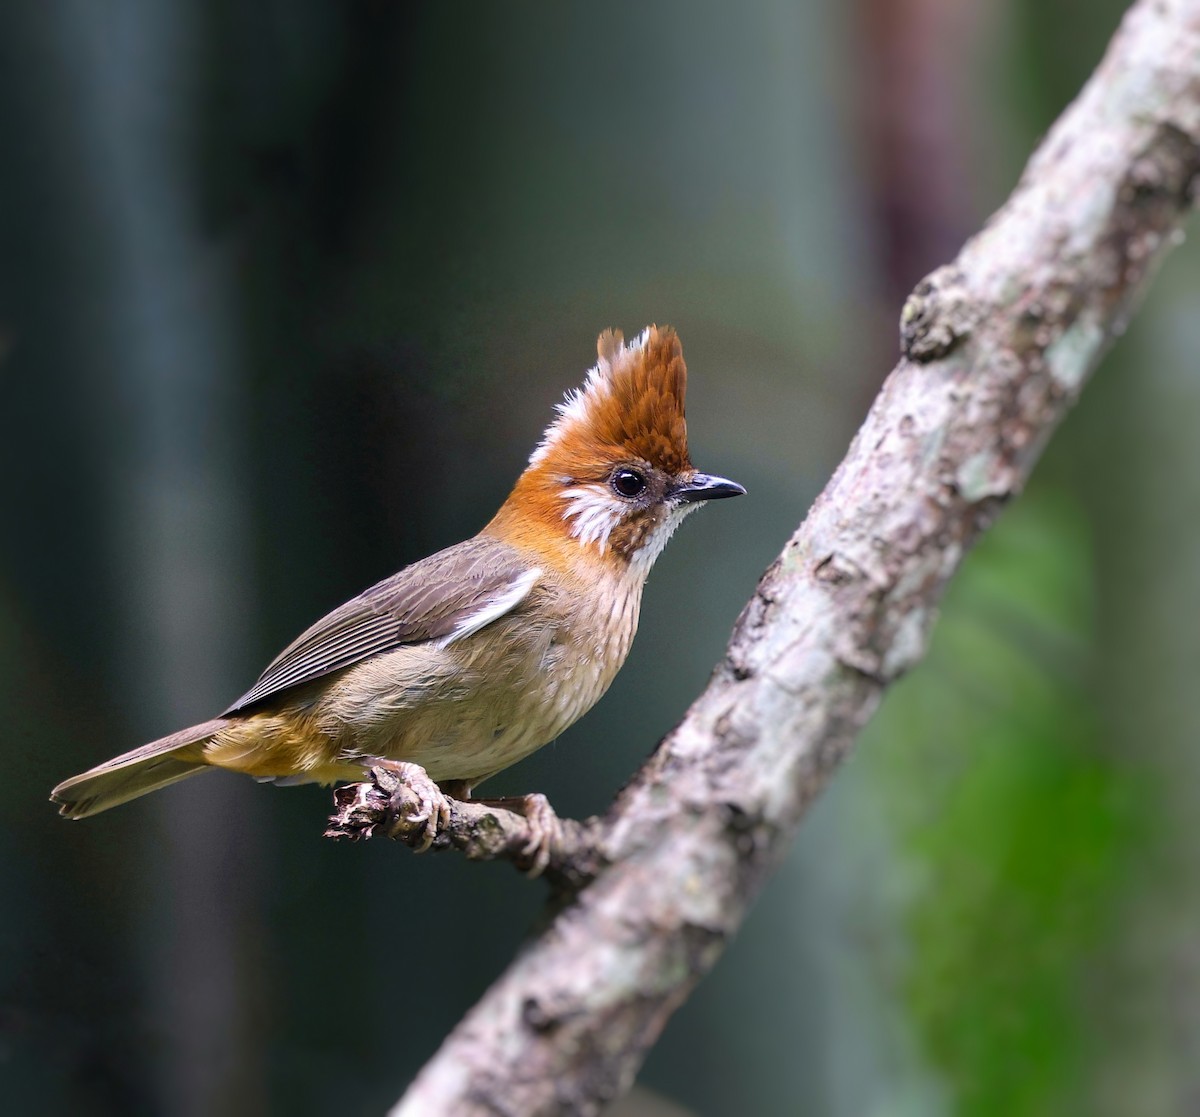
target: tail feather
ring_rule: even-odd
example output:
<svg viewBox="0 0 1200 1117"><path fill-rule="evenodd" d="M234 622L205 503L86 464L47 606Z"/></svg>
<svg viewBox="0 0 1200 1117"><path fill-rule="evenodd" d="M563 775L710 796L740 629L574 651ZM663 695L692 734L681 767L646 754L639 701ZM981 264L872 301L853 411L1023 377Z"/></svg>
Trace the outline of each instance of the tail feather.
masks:
<svg viewBox="0 0 1200 1117"><path fill-rule="evenodd" d="M195 774L207 766L202 757L202 745L230 723L230 719L217 718L149 743L66 780L53 789L50 799L60 805L60 814L72 820L88 817Z"/></svg>

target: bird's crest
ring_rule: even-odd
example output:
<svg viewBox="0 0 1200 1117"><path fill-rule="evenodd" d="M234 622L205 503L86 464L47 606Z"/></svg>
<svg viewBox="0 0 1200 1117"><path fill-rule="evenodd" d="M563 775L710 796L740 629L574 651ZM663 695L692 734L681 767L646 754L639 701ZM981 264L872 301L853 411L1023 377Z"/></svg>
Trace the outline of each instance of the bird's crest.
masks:
<svg viewBox="0 0 1200 1117"><path fill-rule="evenodd" d="M685 421L686 368L679 339L672 327L649 326L628 344L619 330L605 330L597 340L598 363L588 372L584 385L568 393L558 408L558 415L531 456L530 467L537 467L553 461L555 469L574 476L584 476L596 463L635 457L672 475L690 468Z"/></svg>

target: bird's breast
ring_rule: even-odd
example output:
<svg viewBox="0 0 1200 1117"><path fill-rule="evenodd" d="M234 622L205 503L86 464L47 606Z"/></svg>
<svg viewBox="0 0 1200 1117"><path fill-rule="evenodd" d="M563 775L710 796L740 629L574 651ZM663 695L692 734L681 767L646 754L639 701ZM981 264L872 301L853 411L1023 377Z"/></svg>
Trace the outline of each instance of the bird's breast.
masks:
<svg viewBox="0 0 1200 1117"><path fill-rule="evenodd" d="M358 664L330 686L312 714L321 734L337 744L338 764L352 763L355 756L383 756L420 763L435 780L478 780L511 765L555 738L594 705L608 688L627 655L638 624L641 584L612 579L583 586L554 580L538 586L517 609L470 636L446 645L427 643L401 647Z"/></svg>

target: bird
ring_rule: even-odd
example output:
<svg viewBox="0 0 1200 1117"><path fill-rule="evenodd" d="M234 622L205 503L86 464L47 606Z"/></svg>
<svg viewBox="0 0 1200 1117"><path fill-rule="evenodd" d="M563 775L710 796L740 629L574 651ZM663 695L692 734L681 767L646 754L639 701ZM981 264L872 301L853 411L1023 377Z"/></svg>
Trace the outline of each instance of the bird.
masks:
<svg viewBox="0 0 1200 1117"><path fill-rule="evenodd" d="M643 587L655 561L684 517L706 502L745 494L743 485L694 469L689 458L685 415L686 367L677 331L651 325L628 343L619 330L605 330L597 340L597 360L580 387L568 391L505 502L477 535L405 567L324 616L272 660L251 688L217 717L136 748L58 784L50 795L65 818L83 819L216 766L280 784L360 782L374 766L391 770L419 800L420 848L428 848L449 818L448 798L469 799L477 785L558 737L600 699L625 661L638 626ZM557 819L543 795L512 797L531 824L531 850L543 862Z"/></svg>

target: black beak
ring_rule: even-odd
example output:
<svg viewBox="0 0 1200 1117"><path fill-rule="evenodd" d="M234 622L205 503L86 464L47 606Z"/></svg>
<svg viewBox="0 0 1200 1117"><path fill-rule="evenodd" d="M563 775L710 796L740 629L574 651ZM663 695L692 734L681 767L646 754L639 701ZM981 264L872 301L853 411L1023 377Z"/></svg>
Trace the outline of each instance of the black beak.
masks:
<svg viewBox="0 0 1200 1117"><path fill-rule="evenodd" d="M736 482L716 476L696 472L689 479L680 481L675 487L673 494L678 502L697 502L732 497L745 494L745 488Z"/></svg>

